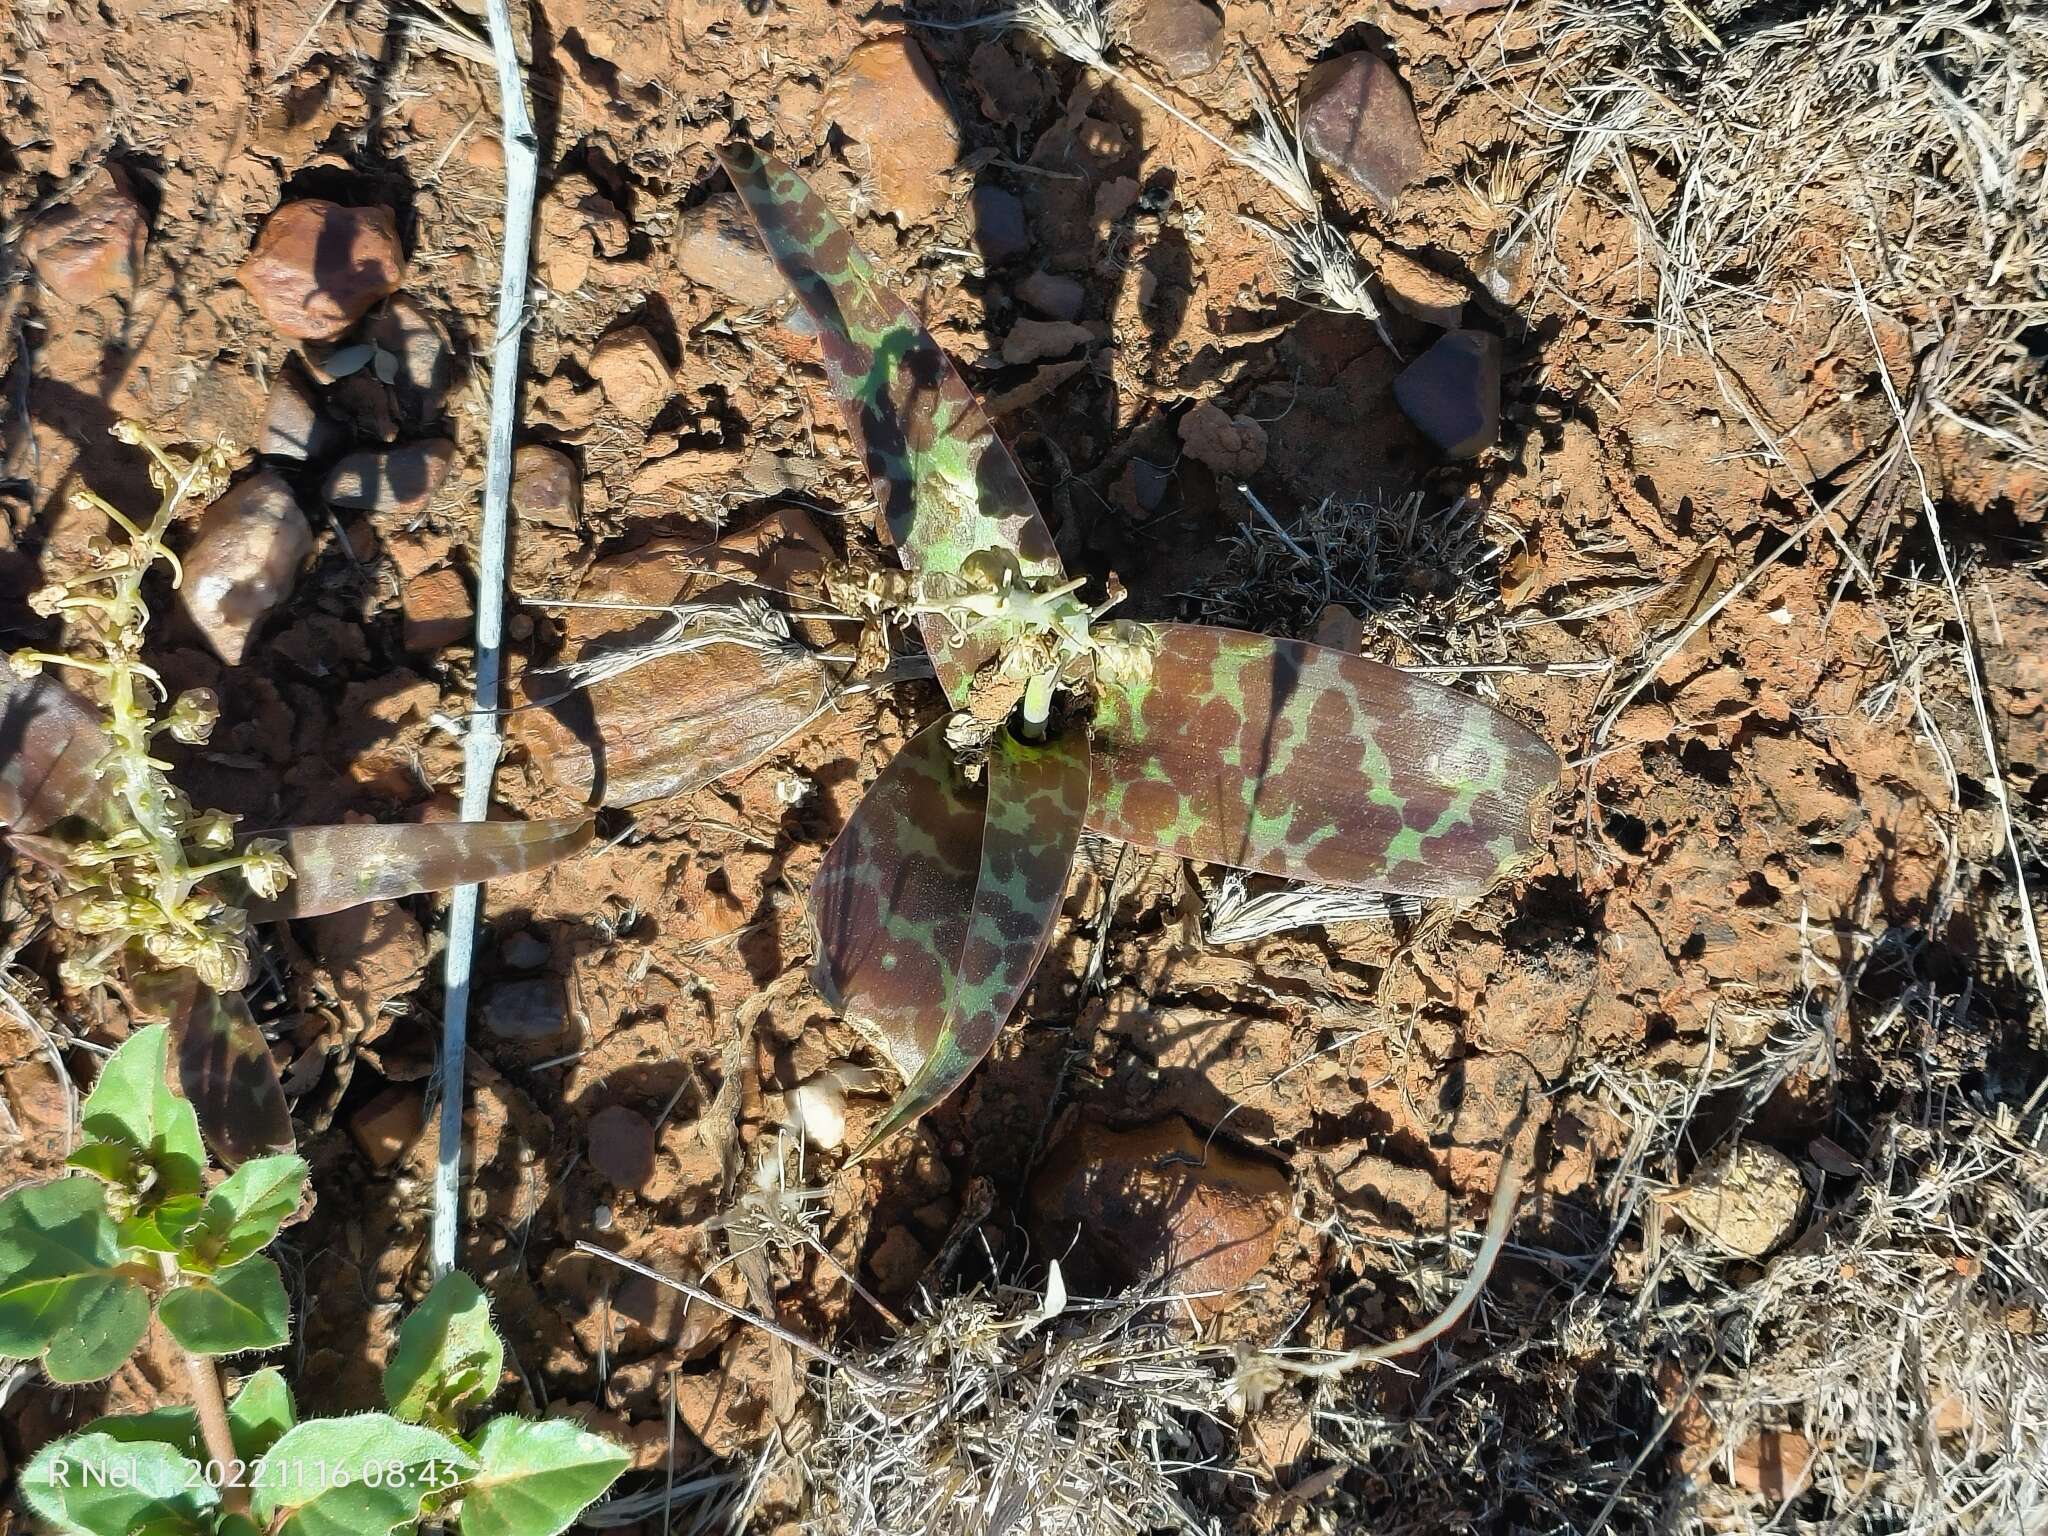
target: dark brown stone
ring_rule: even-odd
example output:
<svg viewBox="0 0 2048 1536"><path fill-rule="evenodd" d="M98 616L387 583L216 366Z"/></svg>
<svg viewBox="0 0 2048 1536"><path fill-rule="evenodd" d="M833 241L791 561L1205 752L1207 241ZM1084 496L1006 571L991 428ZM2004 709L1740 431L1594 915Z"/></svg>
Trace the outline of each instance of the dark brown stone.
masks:
<svg viewBox="0 0 2048 1536"><path fill-rule="evenodd" d="M342 457L329 472L323 492L332 506L409 515L425 510L455 464L455 444L440 438L384 449L361 450Z"/></svg>
<svg viewBox="0 0 2048 1536"><path fill-rule="evenodd" d="M94 173L71 199L46 211L35 220L24 237L23 249L42 284L71 304L86 305L111 295L133 293L146 251L147 227L143 211L129 192L124 175L104 168Z"/></svg>
<svg viewBox="0 0 2048 1536"><path fill-rule="evenodd" d="M587 1150L593 1168L612 1185L624 1189L639 1189L654 1173L657 1137L648 1119L632 1109L614 1105L597 1111L587 1126Z"/></svg>
<svg viewBox="0 0 2048 1536"><path fill-rule="evenodd" d="M1487 333L1467 330L1448 332L1398 375L1393 386L1396 400L1405 415L1449 459L1471 458L1498 440L1500 419L1501 351L1499 338Z"/></svg>
<svg viewBox="0 0 2048 1536"><path fill-rule="evenodd" d="M1171 78L1184 78L1209 72L1222 61L1226 43L1224 18L1202 0L1137 0L1126 26L1130 45L1138 54L1159 64Z"/></svg>
<svg viewBox="0 0 2048 1536"><path fill-rule="evenodd" d="M1302 145L1323 164L1344 175L1391 211L1401 193L1423 175L1428 163L1427 151L1408 88L1391 66L1370 52L1353 52L1326 61L1311 70L1298 94Z"/></svg>

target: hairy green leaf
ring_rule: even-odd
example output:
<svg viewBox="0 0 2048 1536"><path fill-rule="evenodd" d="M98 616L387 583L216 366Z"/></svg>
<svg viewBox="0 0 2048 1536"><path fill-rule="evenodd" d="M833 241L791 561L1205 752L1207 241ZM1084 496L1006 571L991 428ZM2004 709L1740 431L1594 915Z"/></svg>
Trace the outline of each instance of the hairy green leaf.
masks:
<svg viewBox="0 0 2048 1536"><path fill-rule="evenodd" d="M210 1277L194 1278L166 1292L159 1300L158 1315L175 1342L193 1353L211 1356L278 1347L289 1338L289 1301L276 1263L259 1255Z"/></svg>
<svg viewBox="0 0 2048 1536"><path fill-rule="evenodd" d="M611 1485L632 1459L622 1447L567 1420L527 1421L503 1415L487 1424L476 1442L477 1470L465 1488L459 1523L463 1536L556 1536Z"/></svg>
<svg viewBox="0 0 2048 1536"><path fill-rule="evenodd" d="M1186 857L1322 884L1460 901L1477 893L1528 851L1536 807L1557 782L1558 757L1525 727L1477 700L1361 658L1314 645L1215 628L1156 624L1157 654L1143 683L1098 685L1090 827L1112 837Z"/></svg>
<svg viewBox="0 0 2048 1536"><path fill-rule="evenodd" d="M0 1201L0 1356L23 1358L41 1355L50 1378L61 1383L87 1383L107 1376L129 1356L149 1326L149 1293L125 1266L129 1256L120 1245L103 1186L89 1178L68 1178L24 1189Z"/></svg>
<svg viewBox="0 0 2048 1536"><path fill-rule="evenodd" d="M378 1536L417 1518L426 1497L458 1485L476 1467L473 1457L445 1435L383 1414L305 1421L285 1433L262 1458L252 1473L252 1514L277 1536Z"/></svg>
<svg viewBox="0 0 2048 1536"><path fill-rule="evenodd" d="M252 920L313 917L378 900L390 900L526 872L579 853L594 837L595 821L587 816L525 822L474 822L343 825L287 828L270 835L281 837L296 877L276 900L249 903Z"/></svg>
<svg viewBox="0 0 2048 1536"><path fill-rule="evenodd" d="M1037 969L1058 917L1086 814L1090 772L1088 733L1082 722L1037 743L1022 741L1005 729L992 740L986 767L987 801L979 868L965 936L954 962L944 972L945 989L927 1018L937 1022L923 1062L856 1157L948 1096L985 1056Z"/></svg>
<svg viewBox="0 0 2048 1536"><path fill-rule="evenodd" d="M194 1460L203 1460L203 1444L196 1412L191 1407L175 1407L160 1408L137 1414L107 1416L94 1420L90 1426L92 1432L106 1435L123 1443L152 1442L167 1446Z"/></svg>
<svg viewBox="0 0 2048 1536"><path fill-rule="evenodd" d="M89 1139L129 1151L138 1163L156 1174L143 1196L149 1200L200 1192L203 1184L204 1153L195 1109L172 1088L168 1065L172 1031L160 1024L138 1030L107 1058L92 1089L81 1106L81 1127Z"/></svg>
<svg viewBox="0 0 2048 1536"><path fill-rule="evenodd" d="M396 1346L382 1378L386 1402L400 1420L453 1427L458 1410L482 1404L496 1391L503 1365L503 1346L491 1323L488 1300L474 1280L458 1270L439 1279L419 1306L401 1324Z"/></svg>
<svg viewBox="0 0 2048 1536"><path fill-rule="evenodd" d="M237 1456L247 1462L253 1463L266 1453L297 1421L291 1393L282 1373L273 1366L259 1371L244 1380L228 1408L229 1427Z"/></svg>
<svg viewBox="0 0 2048 1536"><path fill-rule="evenodd" d="M213 1268L229 1268L267 1245L303 1199L308 1173L306 1162L294 1154L258 1157L244 1164L210 1193L199 1216L198 1228L189 1238L195 1259Z"/></svg>
<svg viewBox="0 0 2048 1536"><path fill-rule="evenodd" d="M144 1530L194 1534L210 1532L218 1494L195 1462L168 1445L148 1440L125 1441L104 1433L89 1432L48 1444L21 1473L21 1491L31 1510L63 1536L129 1536Z"/></svg>
<svg viewBox="0 0 2048 1536"><path fill-rule="evenodd" d="M914 572L956 572L977 551L1000 549L1015 553L1027 577L1060 575L1059 558L1020 468L938 343L910 309L880 281L861 250L823 202L789 167L736 140L717 150L769 253L816 325L828 376L864 454L889 538ZM993 655L990 641L976 635L959 644L948 620L929 616L921 622L940 685L956 705L963 703L976 671Z"/></svg>
<svg viewBox="0 0 2048 1536"><path fill-rule="evenodd" d="M119 1224L119 1238L124 1245L158 1253L177 1253L202 1210L202 1200L197 1194L185 1194L144 1206Z"/></svg>

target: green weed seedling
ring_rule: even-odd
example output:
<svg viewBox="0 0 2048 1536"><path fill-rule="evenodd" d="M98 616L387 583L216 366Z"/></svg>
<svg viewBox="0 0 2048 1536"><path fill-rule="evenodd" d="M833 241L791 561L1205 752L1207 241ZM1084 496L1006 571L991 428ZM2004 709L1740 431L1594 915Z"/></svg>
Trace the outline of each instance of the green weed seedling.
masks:
<svg viewBox="0 0 2048 1536"><path fill-rule="evenodd" d="M74 494L81 511L103 515L126 539L93 541L83 570L37 590L29 606L69 626L60 648L16 650L0 668L0 819L13 850L51 869L60 891L51 917L71 938L61 978L77 989L107 984L124 993L139 1016L170 1020L176 1074L215 1155L227 1165L292 1150L290 1114L268 1047L239 991L249 977L251 923L321 914L527 870L575 853L592 839L591 820L289 827L251 837L229 815L197 809L171 780L160 742L205 743L220 711L210 689L170 693L143 653L150 613L142 586L153 569L164 565L177 585L183 570L166 540L181 515L226 489L231 450L215 443L188 458L168 452L135 425L123 423L113 435L148 452L161 505L143 525L88 491ZM100 702L72 690L58 673L91 680Z"/></svg>
<svg viewBox="0 0 2048 1536"><path fill-rule="evenodd" d="M446 1275L403 1324L383 1381L388 1411L299 1422L288 1385L275 1367L249 1374L230 1399L222 1391L216 1360L288 1343L290 1301L277 1263L263 1252L306 1198L307 1164L294 1153L254 1157L211 1187L196 1113L168 1084L171 1029L160 1025L140 1030L111 1055L81 1110L85 1140L68 1161L79 1172L0 1199L0 1356L38 1360L56 1383L95 1382L116 1370L144 1338L153 1312L186 1361L196 1404L104 1418L40 1451L22 1472L20 1490L34 1515L63 1536L357 1536L411 1529L427 1519L472 1536L554 1536L609 1487L630 1460L619 1446L567 1420L532 1421L499 1414L468 1435L462 1426L497 1390L504 1354L481 1289L462 1273Z"/></svg>

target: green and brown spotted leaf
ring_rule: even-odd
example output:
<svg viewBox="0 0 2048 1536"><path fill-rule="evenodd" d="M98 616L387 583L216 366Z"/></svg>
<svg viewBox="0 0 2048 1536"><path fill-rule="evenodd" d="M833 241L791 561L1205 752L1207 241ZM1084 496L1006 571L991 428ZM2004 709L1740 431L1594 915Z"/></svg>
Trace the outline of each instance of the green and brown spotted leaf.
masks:
<svg viewBox="0 0 2048 1536"><path fill-rule="evenodd" d="M811 917L816 943L816 983L821 993L882 1051L907 1083L918 1075L932 1049L944 1016L949 976L966 941L982 854L987 790L960 773L941 721L912 738L874 781L828 852L812 884Z"/></svg>
<svg viewBox="0 0 2048 1536"><path fill-rule="evenodd" d="M1495 880L1530 848L1535 808L1555 786L1560 764L1551 749L1518 722L1478 701L1364 659L1315 645L1208 627L1157 625L1159 645L1149 680L1098 688L1090 827L1100 833L1181 856L1304 881L1448 900L1467 899Z"/></svg>
<svg viewBox="0 0 2048 1536"><path fill-rule="evenodd" d="M108 791L97 774L110 746L97 709L50 674L21 678L0 658L0 825L17 834L37 834L74 815L93 820Z"/></svg>
<svg viewBox="0 0 2048 1536"><path fill-rule="evenodd" d="M535 821L323 826L291 828L267 834L281 839L296 876L277 899L247 904L252 921L315 917L373 901L394 899L527 872L582 851L594 837L594 821L588 816Z"/></svg>
<svg viewBox="0 0 2048 1536"><path fill-rule="evenodd" d="M1045 952L1059 914L1088 807L1090 769L1087 724L1077 721L1039 743L1022 742L1005 729L992 740L986 766L985 818L971 912L955 962L945 970L942 1007L924 1013L927 1029L936 1021L936 1033L928 1036L923 1060L854 1160L946 1098L981 1063L1029 984Z"/></svg>
<svg viewBox="0 0 2048 1536"><path fill-rule="evenodd" d="M295 1144L288 1106L269 1047L240 993L220 994L202 985L191 971L145 973L132 983L141 1010L170 1020L180 1089L196 1113L208 1148L225 1167L233 1168L254 1157L292 1151Z"/></svg>
<svg viewBox="0 0 2048 1536"><path fill-rule="evenodd" d="M1016 554L1027 577L1058 576L1061 564L1020 468L938 343L905 304L878 279L868 260L823 202L788 166L736 141L721 147L719 155L771 254L817 327L828 375L864 453L890 541L913 572L955 572L977 550L1002 549ZM921 623L942 686L955 706L963 705L972 677L991 652L980 639L952 647L946 620L928 616Z"/></svg>

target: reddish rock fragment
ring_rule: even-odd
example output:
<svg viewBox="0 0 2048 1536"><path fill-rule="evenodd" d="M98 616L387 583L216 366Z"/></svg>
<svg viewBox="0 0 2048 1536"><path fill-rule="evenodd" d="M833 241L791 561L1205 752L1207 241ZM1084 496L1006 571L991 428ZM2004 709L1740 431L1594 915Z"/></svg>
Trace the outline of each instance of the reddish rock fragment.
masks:
<svg viewBox="0 0 2048 1536"><path fill-rule="evenodd" d="M266 469L233 487L205 510L193 543L183 556L184 576L180 591L182 604L215 652L228 664L240 664L252 633L289 593L299 567L312 548L311 531L288 486L275 472Z"/></svg>
<svg viewBox="0 0 2048 1536"><path fill-rule="evenodd" d="M469 592L458 571L445 567L429 572L407 583L402 591L405 648L412 652L428 652L464 642L471 635L473 611Z"/></svg>
<svg viewBox="0 0 2048 1536"><path fill-rule="evenodd" d="M644 425L653 420L672 394L672 378L666 358L651 333L641 326L630 326L605 336L591 355L587 370L613 408L633 423Z"/></svg>
<svg viewBox="0 0 2048 1536"><path fill-rule="evenodd" d="M23 250L41 283L67 303L84 306L111 295L134 292L147 245L147 225L143 211L129 192L124 174L103 168L92 175L71 199L44 212L30 227L23 239Z"/></svg>
<svg viewBox="0 0 2048 1536"><path fill-rule="evenodd" d="M348 1124L350 1136L376 1173L384 1173L397 1165L421 1134L424 1126L423 1098L416 1088L395 1084L386 1087L351 1114Z"/></svg>
<svg viewBox="0 0 2048 1536"><path fill-rule="evenodd" d="M283 205L267 219L237 276L268 323L284 335L305 340L330 340L342 334L376 303L396 291L403 281L405 266L394 214L385 206L345 207L321 199L303 199Z"/></svg>
<svg viewBox="0 0 2048 1536"><path fill-rule="evenodd" d="M1222 60L1226 40L1224 18L1201 0L1138 0L1127 23L1127 37L1134 51L1160 65L1170 77L1184 78L1212 71Z"/></svg>
<svg viewBox="0 0 2048 1536"><path fill-rule="evenodd" d="M313 384L298 360L290 359L283 366L273 384L256 445L257 452L264 457L301 461L321 456L336 443L337 425L322 412Z"/></svg>
<svg viewBox="0 0 2048 1536"><path fill-rule="evenodd" d="M1085 326L1067 321L1022 319L1014 324L1002 347L1002 357L1005 364L1018 365L1065 356L1092 343L1094 335Z"/></svg>
<svg viewBox="0 0 2048 1536"><path fill-rule="evenodd" d="M1220 1293L1192 1301L1197 1316L1209 1317L1225 1309L1271 1258L1292 1200L1284 1171L1212 1139L1177 1116L1125 1131L1086 1121L1052 1148L1029 1190L1032 1231L1040 1252L1062 1255L1071 1285L1107 1295L1160 1276L1171 1291Z"/></svg>
<svg viewBox="0 0 2048 1536"><path fill-rule="evenodd" d="M528 444L516 449L510 493L511 510L520 522L573 531L580 527L582 507L581 475L574 460L561 450L543 444Z"/></svg>
<svg viewBox="0 0 2048 1536"><path fill-rule="evenodd" d="M1405 415L1449 459L1474 457L1498 440L1500 417L1501 351L1499 338L1480 331L1453 331L1443 336L1396 377L1394 397Z"/></svg>
<svg viewBox="0 0 2048 1536"><path fill-rule="evenodd" d="M929 219L947 202L947 172L959 157L961 141L954 113L922 50L907 33L894 33L860 44L827 85L820 115L860 145L865 152L879 205L906 226Z"/></svg>
<svg viewBox="0 0 2048 1536"><path fill-rule="evenodd" d="M1346 176L1390 211L1401 193L1423 175L1428 163L1427 151L1408 89L1394 69L1375 55L1360 51L1327 60L1310 71L1299 92L1299 123L1303 146L1323 164Z"/></svg>
<svg viewBox="0 0 2048 1536"><path fill-rule="evenodd" d="M674 243L675 262L686 279L716 292L746 310L770 309L790 299L789 287L773 263L735 194L727 189L682 214Z"/></svg>
<svg viewBox="0 0 2048 1536"><path fill-rule="evenodd" d="M1177 432L1189 456L1221 475L1237 477L1253 474L1264 465L1267 455L1267 435L1262 424L1246 416L1232 416L1212 402L1205 402L1190 410L1180 421Z"/></svg>

